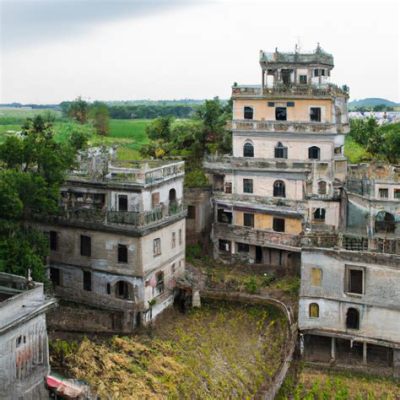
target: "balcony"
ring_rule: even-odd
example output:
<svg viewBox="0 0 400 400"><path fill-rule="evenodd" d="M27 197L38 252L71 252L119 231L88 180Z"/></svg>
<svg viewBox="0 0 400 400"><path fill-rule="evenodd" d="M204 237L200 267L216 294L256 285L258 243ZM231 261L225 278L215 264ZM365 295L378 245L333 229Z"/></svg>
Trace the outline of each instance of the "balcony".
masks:
<svg viewBox="0 0 400 400"><path fill-rule="evenodd" d="M255 229L251 227L233 225L222 223L213 223L213 236L216 238L220 238L226 240L231 240L235 241L263 247L270 247L294 251L300 251L301 235L296 235L287 233Z"/></svg>
<svg viewBox="0 0 400 400"><path fill-rule="evenodd" d="M243 131L280 132L301 133L299 134L308 133L317 133L315 134L323 133L327 134L348 133L350 129L348 124L320 123L322 122L306 122L284 121L269 121L247 120L232 120L232 130Z"/></svg>
<svg viewBox="0 0 400 400"><path fill-rule="evenodd" d="M312 85L304 85L296 84L290 85L278 84L271 87L264 87L252 85L240 85L232 87L232 98L264 97L271 98L269 99L286 97L295 98L330 98L340 96L348 97L348 89L345 87L341 88L334 84Z"/></svg>
<svg viewBox="0 0 400 400"><path fill-rule="evenodd" d="M56 222L70 223L74 225L86 224L123 227L124 229L141 228L147 228L165 222L174 217L186 217L186 209L181 203L174 203L168 206L163 206L157 207L150 211L137 212L135 211L123 211L88 209L68 209L60 211L59 215L45 219L41 216L36 217L40 220L49 220Z"/></svg>

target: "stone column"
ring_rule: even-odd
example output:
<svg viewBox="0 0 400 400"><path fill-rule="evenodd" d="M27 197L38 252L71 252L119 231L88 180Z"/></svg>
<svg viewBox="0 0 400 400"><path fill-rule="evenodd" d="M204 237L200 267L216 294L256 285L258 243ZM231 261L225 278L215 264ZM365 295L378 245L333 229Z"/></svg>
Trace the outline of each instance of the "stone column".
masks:
<svg viewBox="0 0 400 400"><path fill-rule="evenodd" d="M400 349L393 349L393 376L397 378L399 378L400 376Z"/></svg>
<svg viewBox="0 0 400 400"><path fill-rule="evenodd" d="M367 365L367 343L365 342L363 342L363 364L366 365Z"/></svg>
<svg viewBox="0 0 400 400"><path fill-rule="evenodd" d="M262 67L262 91L264 91L265 83L265 71Z"/></svg>
<svg viewBox="0 0 400 400"><path fill-rule="evenodd" d="M335 337L332 337L331 340L331 361L335 361L336 359L336 344Z"/></svg>

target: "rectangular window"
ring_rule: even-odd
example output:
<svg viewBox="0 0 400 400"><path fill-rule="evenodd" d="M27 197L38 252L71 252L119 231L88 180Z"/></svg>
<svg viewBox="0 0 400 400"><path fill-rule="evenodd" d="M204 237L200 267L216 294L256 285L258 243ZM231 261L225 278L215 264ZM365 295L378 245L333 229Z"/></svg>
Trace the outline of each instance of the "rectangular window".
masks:
<svg viewBox="0 0 400 400"><path fill-rule="evenodd" d="M189 205L188 206L188 211L187 218L190 219L195 219L196 211L196 210L195 206Z"/></svg>
<svg viewBox="0 0 400 400"><path fill-rule="evenodd" d="M322 270L319 268L311 268L311 285L314 286L321 286L322 276Z"/></svg>
<svg viewBox="0 0 400 400"><path fill-rule="evenodd" d="M80 254L83 256L91 257L91 237L83 235L81 235L80 238Z"/></svg>
<svg viewBox="0 0 400 400"><path fill-rule="evenodd" d="M91 291L92 289L92 275L90 271L83 271L83 289L86 291Z"/></svg>
<svg viewBox="0 0 400 400"><path fill-rule="evenodd" d="M287 147L281 146L276 146L274 150L274 154L275 158L280 158L287 159Z"/></svg>
<svg viewBox="0 0 400 400"><path fill-rule="evenodd" d="M152 193L152 206L153 208L158 206L160 202L160 193L158 192L154 192L156 193Z"/></svg>
<svg viewBox="0 0 400 400"><path fill-rule="evenodd" d="M275 103L273 102L268 102L268 107L275 107Z"/></svg>
<svg viewBox="0 0 400 400"><path fill-rule="evenodd" d="M319 75L319 70L318 69L314 69L314 77L318 77Z"/></svg>
<svg viewBox="0 0 400 400"><path fill-rule="evenodd" d="M251 119L249 120L253 119L253 108L251 107L246 106L245 108L244 106L244 119Z"/></svg>
<svg viewBox="0 0 400 400"><path fill-rule="evenodd" d="M285 219L281 218L273 218L273 230L277 232L284 232L285 230Z"/></svg>
<svg viewBox="0 0 400 400"><path fill-rule="evenodd" d="M230 245L231 247L231 242L229 241L220 239L219 242L219 250L225 252L230 252L231 250Z"/></svg>
<svg viewBox="0 0 400 400"><path fill-rule="evenodd" d="M118 195L118 211L128 211L128 199L127 195Z"/></svg>
<svg viewBox="0 0 400 400"><path fill-rule="evenodd" d="M380 188L379 191L379 197L382 198L388 198L388 189L386 188Z"/></svg>
<svg viewBox="0 0 400 400"><path fill-rule="evenodd" d="M238 252L243 252L248 253L250 249L249 244L241 243L237 243L237 248Z"/></svg>
<svg viewBox="0 0 400 400"><path fill-rule="evenodd" d="M246 193L253 193L253 180L251 179L243 179L243 192Z"/></svg>
<svg viewBox="0 0 400 400"><path fill-rule="evenodd" d="M55 286L59 286L61 285L60 270L57 268L50 267L50 279L54 287Z"/></svg>
<svg viewBox="0 0 400 400"><path fill-rule="evenodd" d="M232 182L225 182L225 193L231 194L232 192Z"/></svg>
<svg viewBox="0 0 400 400"><path fill-rule="evenodd" d="M364 269L362 268L347 267L346 271L347 275L347 292L353 294L363 294L364 292Z"/></svg>
<svg viewBox="0 0 400 400"><path fill-rule="evenodd" d="M275 117L277 121L286 121L287 119L287 111L286 107L276 107L275 110Z"/></svg>
<svg viewBox="0 0 400 400"><path fill-rule="evenodd" d="M307 75L300 75L299 78L299 83L302 84L307 84Z"/></svg>
<svg viewBox="0 0 400 400"><path fill-rule="evenodd" d="M58 248L58 232L54 231L50 231L49 233L50 249L54 251L56 251Z"/></svg>
<svg viewBox="0 0 400 400"><path fill-rule="evenodd" d="M250 227L254 227L254 214L248 213L244 213L243 216L243 222L244 226Z"/></svg>
<svg viewBox="0 0 400 400"><path fill-rule="evenodd" d="M287 107L294 107L295 106L295 102L287 102Z"/></svg>
<svg viewBox="0 0 400 400"><path fill-rule="evenodd" d="M175 248L176 246L176 232L172 232L171 244L171 248Z"/></svg>
<svg viewBox="0 0 400 400"><path fill-rule="evenodd" d="M154 257L160 255L161 255L161 239L159 238L157 238L153 240L153 255Z"/></svg>
<svg viewBox="0 0 400 400"><path fill-rule="evenodd" d="M118 262L121 263L127 263L128 261L128 249L126 245L118 244Z"/></svg>
<svg viewBox="0 0 400 400"><path fill-rule="evenodd" d="M400 189L394 189L394 198L396 199L400 199Z"/></svg>
<svg viewBox="0 0 400 400"><path fill-rule="evenodd" d="M319 107L311 107L310 110L310 121L317 122L321 122L321 108Z"/></svg>
<svg viewBox="0 0 400 400"><path fill-rule="evenodd" d="M182 245L182 229L179 229L179 245Z"/></svg>

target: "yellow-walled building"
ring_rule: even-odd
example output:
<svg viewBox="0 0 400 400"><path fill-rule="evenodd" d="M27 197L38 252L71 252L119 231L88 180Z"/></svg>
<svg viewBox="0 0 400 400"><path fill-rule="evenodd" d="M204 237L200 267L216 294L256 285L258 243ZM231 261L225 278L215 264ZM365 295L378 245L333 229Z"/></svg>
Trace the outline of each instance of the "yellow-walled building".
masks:
<svg viewBox="0 0 400 400"><path fill-rule="evenodd" d="M205 161L204 165L213 186L214 220L212 235L215 256L230 262L239 261L295 269L299 267L301 239L305 231L334 231L340 228L340 187L346 176L347 162L343 154L344 137L349 130L347 107L348 91L347 87L340 88L330 82L331 72L334 66L333 57L318 46L315 51L309 53L264 52L260 51L261 81L259 85L234 85L232 89L233 107L232 132L232 155L212 158Z"/></svg>

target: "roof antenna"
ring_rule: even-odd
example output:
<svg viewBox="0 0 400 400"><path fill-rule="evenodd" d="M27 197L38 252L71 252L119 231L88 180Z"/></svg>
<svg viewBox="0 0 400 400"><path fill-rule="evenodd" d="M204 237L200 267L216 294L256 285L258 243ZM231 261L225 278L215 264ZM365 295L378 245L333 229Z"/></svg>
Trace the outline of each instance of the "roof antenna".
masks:
<svg viewBox="0 0 400 400"><path fill-rule="evenodd" d="M296 40L295 51L296 52L300 52L301 50L301 40L300 36L297 36Z"/></svg>

